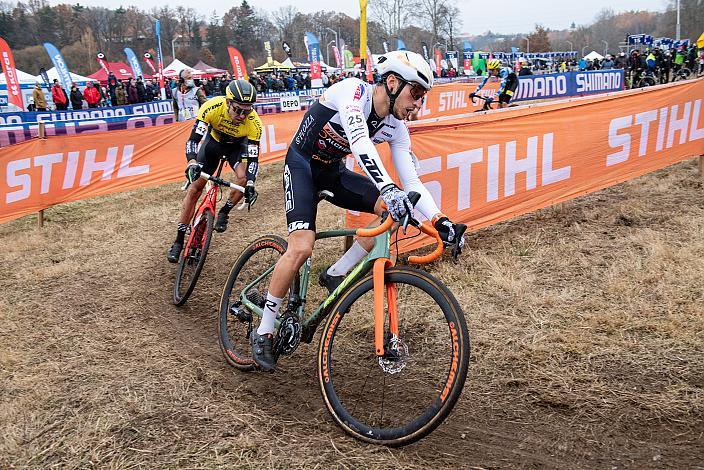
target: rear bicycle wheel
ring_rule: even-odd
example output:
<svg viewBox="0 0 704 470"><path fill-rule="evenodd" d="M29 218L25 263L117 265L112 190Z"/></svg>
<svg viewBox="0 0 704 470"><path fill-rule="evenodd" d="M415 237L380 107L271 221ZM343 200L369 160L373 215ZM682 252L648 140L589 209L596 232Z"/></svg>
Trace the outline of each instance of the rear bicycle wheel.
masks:
<svg viewBox="0 0 704 470"><path fill-rule="evenodd" d="M252 242L242 253L233 265L222 293L219 312L218 331L219 344L227 362L232 366L241 370L252 370L256 367L251 355L249 339L252 330L258 322L254 316L240 303L240 296L244 288L265 272L269 268L273 267L286 250L288 244L283 238L273 235L265 235ZM246 292L248 300L263 307L273 270L260 280ZM292 284L293 293L297 295L300 282L298 272ZM285 311L287 299L285 299L281 312Z"/></svg>
<svg viewBox="0 0 704 470"><path fill-rule="evenodd" d="M396 343L387 332L385 344L386 358L379 359L374 348L373 283L371 276L366 276L344 292L331 311L322 335L318 353L318 377L324 401L335 421L350 435L367 442L391 446L402 446L417 441L431 432L444 421L460 396L468 369L470 342L461 308L450 291L430 274L412 268L400 267L385 271L385 283L396 288L400 340ZM385 330L389 332L387 315Z"/></svg>
<svg viewBox="0 0 704 470"><path fill-rule="evenodd" d="M191 244L185 247L180 256L179 263L176 274L173 293L173 303L178 306L183 305L188 299L193 291L201 272L205 262L212 237L214 221L214 216L211 211L206 210L198 222L195 227L190 227L194 234Z"/></svg>
<svg viewBox="0 0 704 470"><path fill-rule="evenodd" d="M656 85L654 77L647 76L640 79L638 87L640 88L652 86Z"/></svg>

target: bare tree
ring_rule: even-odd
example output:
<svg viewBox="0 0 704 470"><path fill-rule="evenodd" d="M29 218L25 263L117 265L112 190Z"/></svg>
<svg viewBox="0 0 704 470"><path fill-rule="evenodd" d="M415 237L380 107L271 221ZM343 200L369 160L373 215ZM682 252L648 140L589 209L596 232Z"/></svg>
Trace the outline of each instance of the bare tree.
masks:
<svg viewBox="0 0 704 470"><path fill-rule="evenodd" d="M278 30L281 41L288 40L292 40L291 36L294 28L293 29L296 17L299 13L297 9L294 6L289 5L279 8L272 13L273 23Z"/></svg>
<svg viewBox="0 0 704 470"><path fill-rule="evenodd" d="M432 38L433 45L439 41L443 25L446 20L447 11L450 6L449 0L417 0L415 6L416 12L422 23L432 34Z"/></svg>
<svg viewBox="0 0 704 470"><path fill-rule="evenodd" d="M463 24L460 15L460 11L458 7L449 2L443 11L444 19L441 26L441 32L447 35L450 50L455 50L455 46L454 42L458 28Z"/></svg>
<svg viewBox="0 0 704 470"><path fill-rule="evenodd" d="M375 0L369 3L370 9L370 17L381 25L386 35L390 37L398 36L400 30L406 27L413 12L413 4L412 0Z"/></svg>

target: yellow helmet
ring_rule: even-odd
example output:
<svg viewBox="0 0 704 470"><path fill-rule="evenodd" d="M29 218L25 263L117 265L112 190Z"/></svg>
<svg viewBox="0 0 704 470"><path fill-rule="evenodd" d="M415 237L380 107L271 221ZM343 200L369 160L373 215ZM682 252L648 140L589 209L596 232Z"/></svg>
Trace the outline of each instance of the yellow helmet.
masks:
<svg viewBox="0 0 704 470"><path fill-rule="evenodd" d="M487 68L488 70L501 68L500 67L501 65L501 61L498 59L491 59L487 61Z"/></svg>

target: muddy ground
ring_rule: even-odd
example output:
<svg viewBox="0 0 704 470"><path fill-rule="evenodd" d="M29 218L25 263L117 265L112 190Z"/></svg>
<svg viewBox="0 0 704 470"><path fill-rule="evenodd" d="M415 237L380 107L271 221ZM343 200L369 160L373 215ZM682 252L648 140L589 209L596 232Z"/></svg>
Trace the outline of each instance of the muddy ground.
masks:
<svg viewBox="0 0 704 470"><path fill-rule="evenodd" d="M239 373L225 364L217 344L216 321L220 293L230 267L242 249L260 233L285 233L280 184L280 165L267 166L259 188L263 196L252 214L237 213L225 234L216 234L199 286L185 308L175 308L170 300L175 267L165 261L182 195L177 184L62 205L46 210L46 227L37 230L34 216L1 225L0 285L0 467L201 468L562 468L579 469L704 468L704 189L693 160L594 194L470 234L466 254L457 266L446 260L426 268L448 284L465 310L472 342L470 373L461 399L448 420L421 442L398 450L368 445L348 437L330 419L319 392L316 374L316 340L281 362L276 374ZM313 264L318 270L340 252L337 240L320 245ZM341 226L341 212L323 202L319 227Z"/></svg>

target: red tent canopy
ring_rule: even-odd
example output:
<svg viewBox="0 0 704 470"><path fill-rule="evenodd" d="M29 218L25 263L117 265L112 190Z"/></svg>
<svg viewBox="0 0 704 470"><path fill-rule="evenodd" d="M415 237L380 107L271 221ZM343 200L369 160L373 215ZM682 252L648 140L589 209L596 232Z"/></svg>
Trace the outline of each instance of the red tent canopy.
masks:
<svg viewBox="0 0 704 470"><path fill-rule="evenodd" d="M106 62L109 70L113 72L117 79L124 80L131 78L134 78L131 67L123 62ZM108 73L102 68L87 77L102 82L107 82ZM144 73L143 78L148 79L152 78L152 76Z"/></svg>
<svg viewBox="0 0 704 470"><path fill-rule="evenodd" d="M203 74L211 77L217 75L222 75L227 73L227 70L217 68L209 65L200 60L198 63L193 66L193 68L202 72Z"/></svg>

